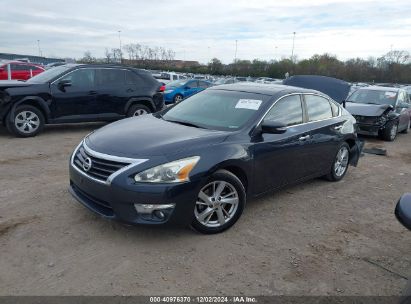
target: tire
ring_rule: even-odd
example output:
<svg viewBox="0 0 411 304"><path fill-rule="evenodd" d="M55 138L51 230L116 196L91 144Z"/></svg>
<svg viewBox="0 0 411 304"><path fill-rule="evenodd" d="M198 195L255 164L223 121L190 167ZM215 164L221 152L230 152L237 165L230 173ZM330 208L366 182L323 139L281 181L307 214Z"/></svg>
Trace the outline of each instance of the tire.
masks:
<svg viewBox="0 0 411 304"><path fill-rule="evenodd" d="M194 208L194 218L191 227L198 232L205 234L215 234L220 233L228 229L235 224L242 214L246 201L246 194L245 189L241 181L235 175L228 171L224 170L219 170L210 176L210 177L200 191ZM222 202L226 200L226 204ZM225 199L223 195L227 196Z"/></svg>
<svg viewBox="0 0 411 304"><path fill-rule="evenodd" d="M33 137L37 135L44 128L45 120L43 113L37 108L33 106L29 105L21 105L16 108L14 112L14 116L12 118L10 117L11 113L8 114L6 120L6 126L10 133L11 133L17 137Z"/></svg>
<svg viewBox="0 0 411 304"><path fill-rule="evenodd" d="M176 103L177 103L181 102L184 98L181 94L176 94L173 99L173 102Z"/></svg>
<svg viewBox="0 0 411 304"><path fill-rule="evenodd" d="M395 140L398 133L398 122L396 121L392 121L387 123L386 127L382 130L381 134L381 138L386 141L391 141L391 142Z"/></svg>
<svg viewBox="0 0 411 304"><path fill-rule="evenodd" d="M129 109L127 113L127 117L134 117L146 115L151 113L151 111L147 106L140 104L133 104Z"/></svg>
<svg viewBox="0 0 411 304"><path fill-rule="evenodd" d="M337 182L342 180L346 174L348 170L350 158L350 148L348 144L344 142L339 147L335 156L334 161L331 167L330 172L324 177L328 180L333 182Z"/></svg>
<svg viewBox="0 0 411 304"><path fill-rule="evenodd" d="M401 132L401 133L406 134L408 134L411 127L411 120L410 120L406 129L402 131Z"/></svg>

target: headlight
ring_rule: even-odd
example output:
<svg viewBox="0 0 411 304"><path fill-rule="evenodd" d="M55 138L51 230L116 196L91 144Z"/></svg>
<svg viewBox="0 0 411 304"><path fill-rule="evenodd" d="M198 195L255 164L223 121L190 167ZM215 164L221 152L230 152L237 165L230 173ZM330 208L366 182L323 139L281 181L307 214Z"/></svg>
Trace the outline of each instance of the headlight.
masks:
<svg viewBox="0 0 411 304"><path fill-rule="evenodd" d="M383 117L378 118L377 123L382 125L386 123L387 121L386 117L382 116Z"/></svg>
<svg viewBox="0 0 411 304"><path fill-rule="evenodd" d="M189 181L189 175L192 170L200 159L199 156L192 157L175 161L152 168L145 171L137 174L134 176L134 180L139 183L177 183Z"/></svg>

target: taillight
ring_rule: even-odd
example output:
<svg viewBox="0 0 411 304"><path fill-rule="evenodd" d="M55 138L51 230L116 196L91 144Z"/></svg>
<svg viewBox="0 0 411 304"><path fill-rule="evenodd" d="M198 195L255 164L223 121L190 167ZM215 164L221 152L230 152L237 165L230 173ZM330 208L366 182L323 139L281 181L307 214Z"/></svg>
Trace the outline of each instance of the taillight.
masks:
<svg viewBox="0 0 411 304"><path fill-rule="evenodd" d="M163 85L159 88L159 92L164 92L166 88L166 87L167 86Z"/></svg>

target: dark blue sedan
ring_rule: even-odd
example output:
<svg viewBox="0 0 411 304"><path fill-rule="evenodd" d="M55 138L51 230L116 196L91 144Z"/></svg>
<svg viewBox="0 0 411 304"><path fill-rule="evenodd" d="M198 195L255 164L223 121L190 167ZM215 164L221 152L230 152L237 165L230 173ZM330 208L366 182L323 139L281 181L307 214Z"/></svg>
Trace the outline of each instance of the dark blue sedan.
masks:
<svg viewBox="0 0 411 304"><path fill-rule="evenodd" d="M169 104L172 103L176 103L180 102L186 98L191 96L208 88L213 85L211 83L206 81L193 79L194 80L179 80L168 83L166 86L164 94L165 103Z"/></svg>
<svg viewBox="0 0 411 304"><path fill-rule="evenodd" d="M356 166L361 150L355 130L355 120L343 107L328 96L317 91L281 85L245 84L234 84L213 87L197 94L170 108L156 114L127 119L106 126L86 137L75 150L71 158L70 171L70 191L79 202L92 211L106 218L133 224L161 225L166 224L190 225L198 231L209 234L222 232L232 226L240 217L248 199L292 184L323 176L334 183L342 180L346 174L350 164Z"/></svg>

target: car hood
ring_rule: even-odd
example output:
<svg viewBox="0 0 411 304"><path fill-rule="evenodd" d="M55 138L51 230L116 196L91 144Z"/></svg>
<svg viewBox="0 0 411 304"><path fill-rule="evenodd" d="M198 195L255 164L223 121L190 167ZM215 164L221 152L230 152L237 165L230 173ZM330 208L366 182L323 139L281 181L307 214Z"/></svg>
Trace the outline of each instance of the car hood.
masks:
<svg viewBox="0 0 411 304"><path fill-rule="evenodd" d="M330 77L314 75L297 75L286 79L282 81L284 85L292 86L309 89L316 90L325 94L329 96L334 100L341 104L347 97L349 93L351 86L350 84L342 80Z"/></svg>
<svg viewBox="0 0 411 304"><path fill-rule="evenodd" d="M384 105L364 104L348 102L346 104L346 110L352 114L352 115L363 116L372 116L374 117L383 115L388 109L394 108L390 105Z"/></svg>
<svg viewBox="0 0 411 304"><path fill-rule="evenodd" d="M106 126L89 135L86 140L87 146L96 152L123 157L134 158L148 158L152 156L164 156L185 150L194 149L200 149L204 147L222 142L231 132L210 130L191 127L169 122L150 115L142 117L125 119Z"/></svg>
<svg viewBox="0 0 411 304"><path fill-rule="evenodd" d="M11 80L3 80L5 81L0 81L0 89L4 89L16 87L27 87L32 85L32 83L28 83L23 81Z"/></svg>

